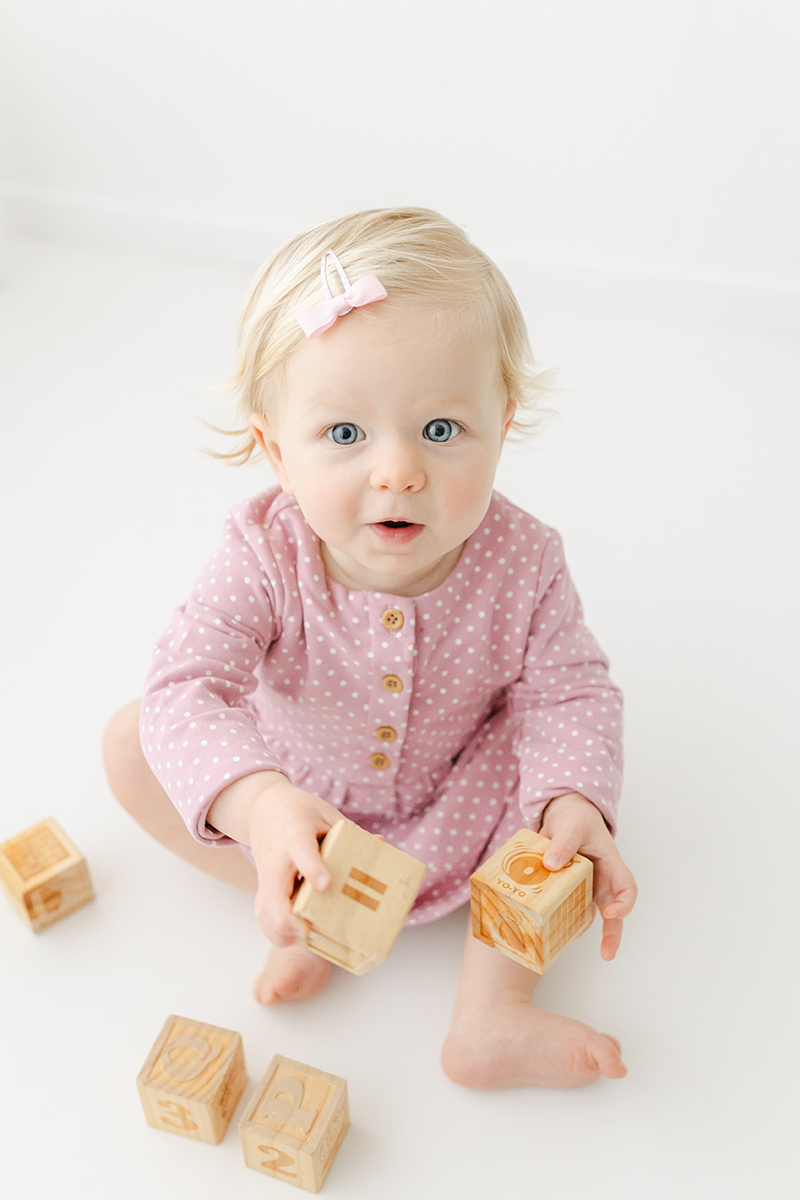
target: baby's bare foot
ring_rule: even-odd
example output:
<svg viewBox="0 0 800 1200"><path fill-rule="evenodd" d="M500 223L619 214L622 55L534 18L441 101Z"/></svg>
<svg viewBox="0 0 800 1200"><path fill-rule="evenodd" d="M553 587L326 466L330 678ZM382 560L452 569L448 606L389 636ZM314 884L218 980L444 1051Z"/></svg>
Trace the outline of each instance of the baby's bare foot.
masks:
<svg viewBox="0 0 800 1200"><path fill-rule="evenodd" d="M533 1007L526 1001L515 999L496 1004L490 1011L475 1009L457 1018L442 1049L442 1065L449 1078L464 1086L476 1088L504 1088L524 1086L575 1087L589 1083L601 1076L620 1079L628 1073L621 1060L621 1045L611 1036L599 1033L580 1022Z"/></svg>
<svg viewBox="0 0 800 1200"><path fill-rule="evenodd" d="M265 966L255 982L253 994L261 1004L270 1005L285 1000L298 1000L312 997L323 988L329 977L331 968L328 962L300 943L290 946L272 950Z"/></svg>

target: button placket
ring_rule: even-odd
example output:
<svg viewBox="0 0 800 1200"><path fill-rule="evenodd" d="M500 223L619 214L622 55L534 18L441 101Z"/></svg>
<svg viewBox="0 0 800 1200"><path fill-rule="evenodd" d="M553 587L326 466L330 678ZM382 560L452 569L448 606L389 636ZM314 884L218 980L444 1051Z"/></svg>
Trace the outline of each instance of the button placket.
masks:
<svg viewBox="0 0 800 1200"><path fill-rule="evenodd" d="M414 633L413 604L409 614L395 603L386 604L386 599L376 597L376 604L371 614L371 631L378 690L376 700L374 735L384 746L386 750L369 752L369 760L373 769L379 772L396 770L403 741L413 686L413 657Z"/></svg>

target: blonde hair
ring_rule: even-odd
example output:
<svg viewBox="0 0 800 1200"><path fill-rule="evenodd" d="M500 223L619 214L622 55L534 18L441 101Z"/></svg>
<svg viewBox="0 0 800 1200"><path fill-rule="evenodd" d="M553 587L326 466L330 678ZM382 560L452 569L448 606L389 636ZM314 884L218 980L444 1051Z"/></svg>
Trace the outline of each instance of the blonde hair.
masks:
<svg viewBox="0 0 800 1200"><path fill-rule="evenodd" d="M457 226L433 210L418 208L364 210L308 229L285 244L259 270L247 296L241 316L235 369L224 390L237 394L241 428L217 431L242 438L238 447L226 454L212 451L213 456L239 464L246 462L258 445L247 422L253 413L267 417L280 398L284 364L306 338L295 318L299 312L324 298L320 286L320 264L323 253L333 249L352 283L365 274L376 274L393 301L409 300L441 307L472 322L476 330L494 338L498 353L498 364L506 394L516 400L517 410L510 431L525 436L538 424L538 401L552 388L549 373L540 372L534 362L522 313L510 287L500 270ZM342 288L337 279L333 290Z"/></svg>

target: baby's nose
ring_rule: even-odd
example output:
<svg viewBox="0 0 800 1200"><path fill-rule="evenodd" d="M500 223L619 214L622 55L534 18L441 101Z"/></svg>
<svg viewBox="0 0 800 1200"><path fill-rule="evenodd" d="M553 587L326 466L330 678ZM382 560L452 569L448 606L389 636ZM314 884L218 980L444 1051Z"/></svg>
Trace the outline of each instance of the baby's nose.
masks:
<svg viewBox="0 0 800 1200"><path fill-rule="evenodd" d="M400 445L396 445L380 454L373 469L371 478L372 486L377 489L385 489L398 493L408 490L417 491L425 485L425 474L420 457L413 448Z"/></svg>

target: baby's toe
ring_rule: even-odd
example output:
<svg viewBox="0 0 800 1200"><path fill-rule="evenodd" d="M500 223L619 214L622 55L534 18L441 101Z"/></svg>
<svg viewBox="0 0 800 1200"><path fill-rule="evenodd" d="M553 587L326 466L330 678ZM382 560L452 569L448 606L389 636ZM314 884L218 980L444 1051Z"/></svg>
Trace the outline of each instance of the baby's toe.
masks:
<svg viewBox="0 0 800 1200"><path fill-rule="evenodd" d="M600 1041L595 1049L595 1054L598 1068L601 1074L607 1078L623 1078L627 1073L627 1069L621 1061L621 1045L617 1039L608 1034L599 1034Z"/></svg>
<svg viewBox="0 0 800 1200"><path fill-rule="evenodd" d="M253 987L253 995L256 1001L263 1005L270 1005L276 1003L280 997L275 988L274 981L264 977L266 973L264 971L256 980Z"/></svg>

